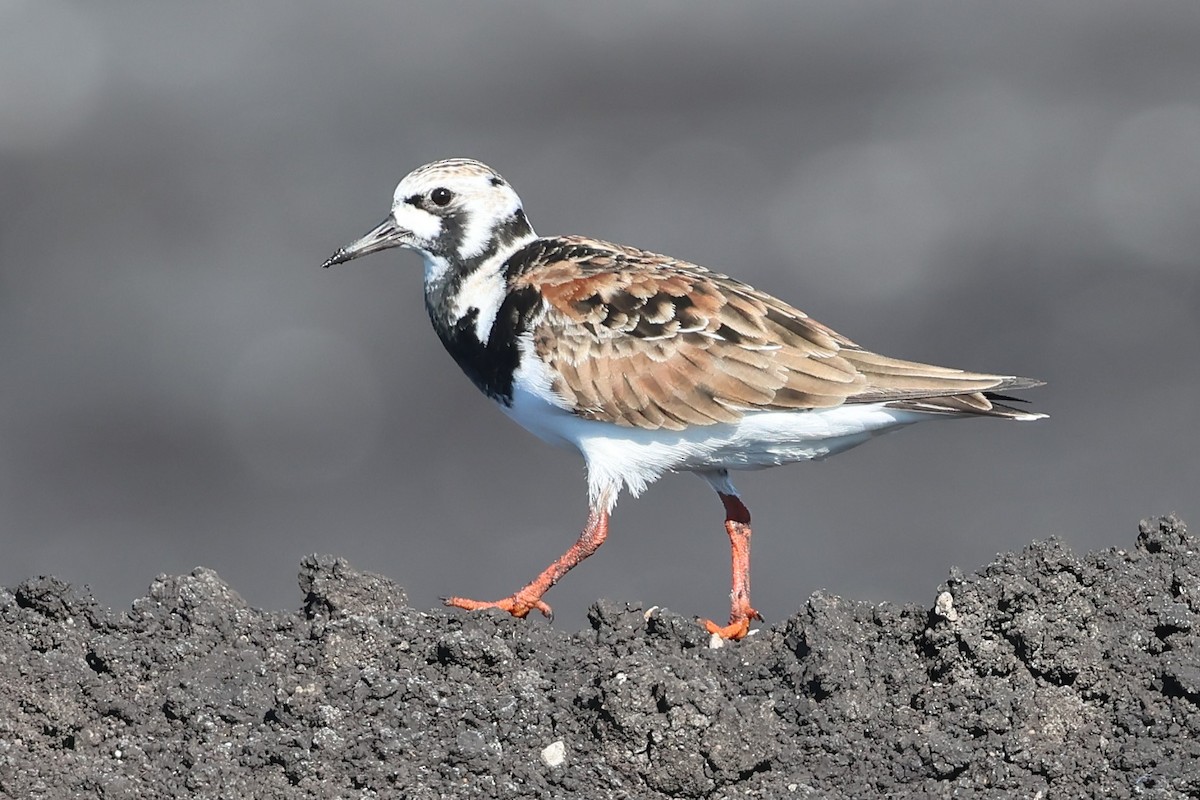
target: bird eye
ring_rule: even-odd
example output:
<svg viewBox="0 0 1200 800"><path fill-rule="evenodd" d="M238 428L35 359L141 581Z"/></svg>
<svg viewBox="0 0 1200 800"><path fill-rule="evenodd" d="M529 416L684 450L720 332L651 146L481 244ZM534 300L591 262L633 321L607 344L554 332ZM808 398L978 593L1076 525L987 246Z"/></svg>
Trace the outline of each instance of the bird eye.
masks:
<svg viewBox="0 0 1200 800"><path fill-rule="evenodd" d="M431 201L436 205L441 206L445 206L451 201L453 194L451 191L443 187L438 187L431 191L430 196Z"/></svg>

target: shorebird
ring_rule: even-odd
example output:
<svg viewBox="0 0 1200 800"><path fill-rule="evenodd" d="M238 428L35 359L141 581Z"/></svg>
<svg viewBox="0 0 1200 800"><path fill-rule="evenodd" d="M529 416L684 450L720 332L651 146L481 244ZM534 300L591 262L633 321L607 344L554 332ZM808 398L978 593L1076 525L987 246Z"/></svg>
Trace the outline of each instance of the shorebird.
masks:
<svg viewBox="0 0 1200 800"><path fill-rule="evenodd" d="M790 305L733 278L675 258L583 236L536 236L514 188L494 170L479 161L459 158L428 163L404 177L395 190L391 211L382 223L329 258L325 268L392 247L415 249L424 259L424 304L439 339L468 377L509 416L544 441L578 449L588 468L589 519L575 543L532 581L506 598L489 602L449 596L445 604L468 610L498 608L522 619L533 610L552 615L542 595L606 540L611 512L622 489L636 496L667 472L692 472L707 480L722 501L732 560L731 608L728 625L703 621L709 632L731 640L744 637L759 614L750 603L750 514L730 479L729 472L821 459L858 445L879 434L921 421L971 416L1027 421L1046 416L1005 404L1020 400L1000 393L1042 385L1030 378L966 371L893 358L869 351Z"/></svg>

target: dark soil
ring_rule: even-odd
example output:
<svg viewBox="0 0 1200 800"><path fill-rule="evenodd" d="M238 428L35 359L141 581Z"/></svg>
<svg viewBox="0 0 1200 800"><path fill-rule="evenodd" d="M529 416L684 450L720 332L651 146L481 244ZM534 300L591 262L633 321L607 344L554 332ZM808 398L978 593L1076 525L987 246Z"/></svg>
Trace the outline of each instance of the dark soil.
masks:
<svg viewBox="0 0 1200 800"><path fill-rule="evenodd" d="M1120 797L1200 797L1200 565L1196 539L1170 517L1143 523L1134 548L1076 556L1059 542L1037 543L969 575L953 574L924 607L866 604L818 593L793 618L715 650L691 618L604 601L592 607L591 628L575 634L503 617L412 609L399 585L324 555L306 558L299 573L304 605L295 613L254 610L210 570L158 579L127 613L103 609L85 592L46 576L0 592L0 795L13 798L312 797L458 798Z"/></svg>

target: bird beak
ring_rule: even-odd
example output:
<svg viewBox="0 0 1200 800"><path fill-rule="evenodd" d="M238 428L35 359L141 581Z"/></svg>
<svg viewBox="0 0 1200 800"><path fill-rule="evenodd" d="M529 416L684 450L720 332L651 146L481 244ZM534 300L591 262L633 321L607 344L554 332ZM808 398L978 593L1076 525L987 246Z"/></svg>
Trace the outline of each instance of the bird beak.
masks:
<svg viewBox="0 0 1200 800"><path fill-rule="evenodd" d="M337 251L323 263L323 267L327 268L333 265L340 264L374 252L408 244L412 233L397 224L393 216L389 215L384 221L365 235Z"/></svg>

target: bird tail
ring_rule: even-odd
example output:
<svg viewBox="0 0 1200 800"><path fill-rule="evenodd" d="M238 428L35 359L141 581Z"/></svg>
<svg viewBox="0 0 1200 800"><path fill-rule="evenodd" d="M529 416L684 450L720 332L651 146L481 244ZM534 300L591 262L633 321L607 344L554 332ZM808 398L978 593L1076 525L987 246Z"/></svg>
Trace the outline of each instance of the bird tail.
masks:
<svg viewBox="0 0 1200 800"><path fill-rule="evenodd" d="M992 391L898 400L888 403L888 407L933 414L961 416L983 416L1010 419L1021 421L1031 421L1047 418L1048 414L1026 410L1006 404L1011 403L1027 403L1025 399ZM1007 379L996 388L1005 389L1024 389L1043 385L1044 382L1033 379L1013 377Z"/></svg>

